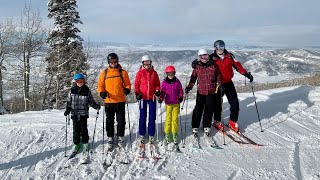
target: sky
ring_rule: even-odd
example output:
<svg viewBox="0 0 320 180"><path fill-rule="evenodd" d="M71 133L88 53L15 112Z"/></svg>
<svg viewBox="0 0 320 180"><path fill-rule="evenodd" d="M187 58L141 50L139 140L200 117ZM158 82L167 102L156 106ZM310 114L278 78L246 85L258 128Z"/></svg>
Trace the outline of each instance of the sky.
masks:
<svg viewBox="0 0 320 180"><path fill-rule="evenodd" d="M88 165L79 164L82 152L68 162L65 156L65 149L67 155L71 154L72 140L72 120L66 129L66 119L63 114L64 110L57 110L31 111L14 114L0 115L0 179L84 179L89 180L98 179L109 180L113 179L134 180L148 179L159 180L207 180L218 179L239 180L250 179L267 180L320 180L320 137L319 133L320 123L320 87L304 86L295 86L255 92L261 120L261 127L258 120L252 93L238 93L240 105L239 125L241 132L254 141L265 146L257 146L244 143L248 142L230 131L226 127L228 133L242 143L239 144L218 132L215 128L211 128L211 135L222 149L216 149L210 148L204 136L202 128L198 129L201 149L192 147L193 138L191 124L192 113L197 99L190 97L181 112L181 125L186 126L182 131L183 137L179 129L179 145L182 153L166 151L158 140L156 146L161 159L155 162L149 153L149 144L146 145L146 157L142 159L137 157L137 133L139 117L138 103L129 103L126 109L130 111L130 121L127 120L126 129L124 138L126 143L125 151L120 151L116 145L111 157L101 153L106 149L106 136L103 132L102 108L96 122L96 111L90 107L88 125L90 141L95 131L93 151ZM165 105L161 110L157 108L156 130L159 134L166 118ZM223 113L224 121L228 121L229 109L226 97L224 96ZM121 164L121 158L125 152L128 156L129 164ZM103 159L111 160L111 166L105 169L102 165ZM129 126L132 138L132 150L130 145ZM185 145L184 149L181 139L185 139Z"/></svg>
<svg viewBox="0 0 320 180"><path fill-rule="evenodd" d="M225 40L227 44L238 45L261 45L302 47L311 46L320 46L320 22L318 18L320 15L319 9L320 5L320 0L270 0L266 1L248 0L200 0L134 0L123 0L119 1L109 0L96 0L92 1L84 0L77 0L78 8L83 25L79 25L82 37L91 41L106 42L133 43L162 44L212 44L216 39L221 39ZM47 0L31 0L27 1L19 0L0 0L0 18L7 17L19 17L26 2L31 4L33 9L38 9L47 23L54 22L46 17L47 13Z"/></svg>

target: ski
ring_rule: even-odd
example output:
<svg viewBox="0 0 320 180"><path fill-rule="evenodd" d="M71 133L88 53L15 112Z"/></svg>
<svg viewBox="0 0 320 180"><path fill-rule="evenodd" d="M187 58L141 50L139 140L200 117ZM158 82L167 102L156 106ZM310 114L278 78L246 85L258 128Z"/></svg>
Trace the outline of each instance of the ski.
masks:
<svg viewBox="0 0 320 180"><path fill-rule="evenodd" d="M238 132L229 127L230 126L225 125L223 126L229 128L229 132L231 130L233 132L238 135L242 138L244 139L250 144L258 146L264 146L264 145L257 143L249 138L249 137L246 136L239 131Z"/></svg>
<svg viewBox="0 0 320 180"><path fill-rule="evenodd" d="M150 144L149 150L150 152L151 157L155 160L159 160L160 158L159 154L157 152L155 144Z"/></svg>
<svg viewBox="0 0 320 180"><path fill-rule="evenodd" d="M104 159L103 164L102 164L105 169L109 167L110 165L111 167L112 162L112 158L113 160L112 155L113 149L111 148L110 147L107 151L106 157Z"/></svg>
<svg viewBox="0 0 320 180"><path fill-rule="evenodd" d="M89 151L87 151L83 153L80 161L81 164L88 164L90 159L89 155Z"/></svg>
<svg viewBox="0 0 320 180"><path fill-rule="evenodd" d="M138 158L144 158L145 156L145 144L141 143L138 148L138 153L137 151Z"/></svg>
<svg viewBox="0 0 320 180"><path fill-rule="evenodd" d="M128 154L126 151L123 147L119 147L118 161L123 164L129 164L129 159L127 154Z"/></svg>
<svg viewBox="0 0 320 180"><path fill-rule="evenodd" d="M201 149L201 148L198 136L194 136L192 142L192 148L195 149Z"/></svg>
<svg viewBox="0 0 320 180"><path fill-rule="evenodd" d="M237 140L234 136L233 136L226 131L225 130L221 130L217 128L213 125L211 125L221 133L226 136L233 141L239 144L250 144L242 141Z"/></svg>
<svg viewBox="0 0 320 180"><path fill-rule="evenodd" d="M206 142L208 146L214 149L222 149L224 148L220 147L214 139L213 137L204 137Z"/></svg>

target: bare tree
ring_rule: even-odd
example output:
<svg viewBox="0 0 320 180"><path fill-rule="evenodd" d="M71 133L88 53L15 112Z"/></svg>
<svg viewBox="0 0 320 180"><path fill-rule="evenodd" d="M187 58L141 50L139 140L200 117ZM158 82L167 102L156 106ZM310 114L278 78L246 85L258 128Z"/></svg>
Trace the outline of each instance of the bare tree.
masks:
<svg viewBox="0 0 320 180"><path fill-rule="evenodd" d="M9 50L11 46L10 40L13 38L14 31L14 27L13 22L11 19L7 19L6 21L2 23L0 21L0 102L2 106L4 105L3 98L3 71L6 71L6 68L4 64L6 57L9 54Z"/></svg>
<svg viewBox="0 0 320 180"><path fill-rule="evenodd" d="M22 64L19 64L17 69L22 76L23 86L24 106L24 110L26 111L30 110L30 105L33 100L30 97L30 90L31 84L30 80L31 70L31 60L41 56L41 52L42 48L45 43L46 35L46 31L42 23L42 19L39 12L32 12L30 5L24 8L21 15L20 22L15 30L17 35L14 41L15 45L11 54L11 56L19 60Z"/></svg>

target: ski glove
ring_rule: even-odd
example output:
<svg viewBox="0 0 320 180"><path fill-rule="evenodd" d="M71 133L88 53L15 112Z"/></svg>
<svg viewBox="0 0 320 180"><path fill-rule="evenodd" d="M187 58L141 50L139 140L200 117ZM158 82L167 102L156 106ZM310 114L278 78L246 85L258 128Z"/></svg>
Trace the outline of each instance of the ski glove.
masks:
<svg viewBox="0 0 320 180"><path fill-rule="evenodd" d="M179 97L178 100L180 103L184 100L183 99L182 97Z"/></svg>
<svg viewBox="0 0 320 180"><path fill-rule="evenodd" d="M189 90L190 92L192 88L188 86L185 88L185 93L188 94L189 92Z"/></svg>
<svg viewBox="0 0 320 180"><path fill-rule="evenodd" d="M161 94L159 90L156 90L154 94L155 94L155 96L159 97Z"/></svg>
<svg viewBox="0 0 320 180"><path fill-rule="evenodd" d="M253 82L253 77L251 73L252 72L247 72L243 75L246 77L251 81L249 82Z"/></svg>
<svg viewBox="0 0 320 180"><path fill-rule="evenodd" d="M162 98L159 98L158 101L160 104L164 101L163 100Z"/></svg>
<svg viewBox="0 0 320 180"><path fill-rule="evenodd" d="M108 92L100 92L100 95L102 99L106 99L108 95Z"/></svg>
<svg viewBox="0 0 320 180"><path fill-rule="evenodd" d="M142 99L142 95L137 93L136 94L136 98L138 101Z"/></svg>
<svg viewBox="0 0 320 180"><path fill-rule="evenodd" d="M70 114L70 112L71 111L67 110L64 112L64 116L66 116Z"/></svg>
<svg viewBox="0 0 320 180"><path fill-rule="evenodd" d="M196 65L198 61L198 59L195 59L192 63L191 65L194 70L196 67Z"/></svg>
<svg viewBox="0 0 320 180"><path fill-rule="evenodd" d="M130 89L126 88L124 88L124 92L126 96L129 94L130 94Z"/></svg>

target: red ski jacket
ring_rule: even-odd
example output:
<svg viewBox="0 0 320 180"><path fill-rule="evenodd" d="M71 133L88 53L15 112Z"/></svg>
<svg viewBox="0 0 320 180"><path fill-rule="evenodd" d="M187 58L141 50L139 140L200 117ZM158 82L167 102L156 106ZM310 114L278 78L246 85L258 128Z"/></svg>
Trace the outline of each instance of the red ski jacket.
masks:
<svg viewBox="0 0 320 180"><path fill-rule="evenodd" d="M235 68L240 74L244 75L247 71L242 67L241 63L235 60L234 59L232 54L228 52L226 52L223 59L220 58L216 53L216 51L214 51L214 52L211 56L213 57L213 61L217 64L222 75L222 82L224 83L231 82L234 75L233 68Z"/></svg>
<svg viewBox="0 0 320 180"><path fill-rule="evenodd" d="M159 77L157 73L153 68L148 71L145 69L141 67L137 73L136 76L134 86L134 92L137 94L141 94L144 101L145 100L152 100L155 98L154 95L155 91L158 90L156 91L160 90L160 82Z"/></svg>

